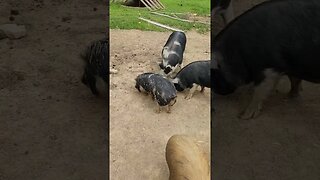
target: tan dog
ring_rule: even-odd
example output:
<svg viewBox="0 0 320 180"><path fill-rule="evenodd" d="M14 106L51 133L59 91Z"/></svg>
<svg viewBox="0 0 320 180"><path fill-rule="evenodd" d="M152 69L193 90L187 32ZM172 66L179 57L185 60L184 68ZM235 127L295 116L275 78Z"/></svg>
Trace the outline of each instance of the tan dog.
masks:
<svg viewBox="0 0 320 180"><path fill-rule="evenodd" d="M169 168L170 174L169 180L210 180L210 170L208 160L203 150L198 146L194 140L187 136L181 135L173 135L168 141L166 148L166 160Z"/></svg>

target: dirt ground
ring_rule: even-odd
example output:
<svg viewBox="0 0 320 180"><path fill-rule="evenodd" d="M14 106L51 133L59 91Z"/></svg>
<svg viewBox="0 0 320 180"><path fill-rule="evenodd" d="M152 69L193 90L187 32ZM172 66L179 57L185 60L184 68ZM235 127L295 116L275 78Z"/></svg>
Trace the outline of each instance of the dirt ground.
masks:
<svg viewBox="0 0 320 180"><path fill-rule="evenodd" d="M272 179L277 180L316 180L320 179L320 110L320 95L319 97L320 86L312 83L303 82L303 90L300 98L294 99L286 99L286 94L289 90L290 85L287 77L284 77L278 87L278 91L273 92L266 101L261 116L252 120L239 120L236 116L238 112L238 102L239 92L226 97L215 95L213 104L217 112L212 115L215 122L216 123L212 130L213 136L213 178L221 180L268 180ZM251 0L239 0L234 3L236 14L238 14L261 1ZM216 19L215 33L221 29L221 21Z"/></svg>
<svg viewBox="0 0 320 180"><path fill-rule="evenodd" d="M168 179L169 173L165 158L165 149L168 139L175 134L186 134L203 141L203 145L208 153L209 149L210 131L210 89L206 89L203 95L197 92L191 100L184 100L185 93L178 93L178 98L176 103L173 107L170 115L163 110L159 115L154 112L157 107L155 102L150 97L138 92L135 88L135 77L140 74L146 72L159 72L159 67L157 64L161 57L161 51L165 43L171 32L151 32L135 30L111 30L110 35L111 63L115 69L120 70L118 74L110 75L110 176L114 179L124 180L129 179ZM203 35L193 32L186 32L187 42L184 60L184 65L196 60L205 60L210 59L210 33Z"/></svg>
<svg viewBox="0 0 320 180"><path fill-rule="evenodd" d="M0 172L0 180L7 180L47 180L68 179L73 180L106 179L107 175L107 118L107 103L103 97L97 98L92 95L89 89L81 84L82 64L79 54L91 41L104 37L106 29L106 6L105 1L74 0L70 1L54 0L44 0L8 1L0 0L0 24L9 23L10 10L15 9L19 11L19 15L15 16L13 23L24 24L27 28L27 36L18 40L12 40L6 39L0 40Z"/></svg>

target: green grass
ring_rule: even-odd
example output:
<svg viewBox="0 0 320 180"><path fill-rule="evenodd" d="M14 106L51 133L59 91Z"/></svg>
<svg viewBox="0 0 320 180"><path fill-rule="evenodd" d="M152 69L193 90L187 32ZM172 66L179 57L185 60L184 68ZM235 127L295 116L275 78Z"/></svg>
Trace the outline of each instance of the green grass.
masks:
<svg viewBox="0 0 320 180"><path fill-rule="evenodd" d="M150 11L146 8L139 8L122 6L121 4L117 3L110 3L110 29L137 29L151 31L167 31L166 29L158 27L154 25L138 19L138 17L142 17L156 22L187 31L193 29L201 33L204 33L210 31L210 26L205 24L184 22L172 19L165 17L158 16L150 13ZM189 13L196 14L199 16L208 17L210 14L210 0L180 0L176 1L172 0L160 0L165 5L166 9L158 12L165 13Z"/></svg>

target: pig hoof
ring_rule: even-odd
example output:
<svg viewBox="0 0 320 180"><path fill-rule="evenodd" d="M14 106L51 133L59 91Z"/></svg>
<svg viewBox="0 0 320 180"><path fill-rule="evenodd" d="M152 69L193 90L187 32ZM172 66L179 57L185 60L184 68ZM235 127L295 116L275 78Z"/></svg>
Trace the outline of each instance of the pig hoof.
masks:
<svg viewBox="0 0 320 180"><path fill-rule="evenodd" d="M157 114L160 114L160 110L156 109L154 112Z"/></svg>
<svg viewBox="0 0 320 180"><path fill-rule="evenodd" d="M189 96L185 96L186 101L187 100L190 100L191 98L191 96L187 95Z"/></svg>
<svg viewBox="0 0 320 180"><path fill-rule="evenodd" d="M172 112L169 110L165 111L170 114Z"/></svg>
<svg viewBox="0 0 320 180"><path fill-rule="evenodd" d="M202 86L200 92L203 93L204 93L205 88L203 87Z"/></svg>

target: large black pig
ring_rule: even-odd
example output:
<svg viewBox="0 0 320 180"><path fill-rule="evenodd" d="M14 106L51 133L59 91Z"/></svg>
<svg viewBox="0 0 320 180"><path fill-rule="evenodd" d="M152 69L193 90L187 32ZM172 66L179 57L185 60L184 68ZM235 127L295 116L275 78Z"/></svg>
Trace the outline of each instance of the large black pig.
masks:
<svg viewBox="0 0 320 180"><path fill-rule="evenodd" d="M291 94L298 95L301 80L304 80L316 83L320 83L320 1L316 0L274 0L262 3L254 7L241 15L234 20L214 38L212 46L212 89L215 93L225 95L232 93L239 87L248 84L254 84L254 91L250 102L243 111L240 112L239 117L243 119L249 119L258 116L261 110L263 101L282 75L288 75L291 80Z"/></svg>

